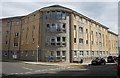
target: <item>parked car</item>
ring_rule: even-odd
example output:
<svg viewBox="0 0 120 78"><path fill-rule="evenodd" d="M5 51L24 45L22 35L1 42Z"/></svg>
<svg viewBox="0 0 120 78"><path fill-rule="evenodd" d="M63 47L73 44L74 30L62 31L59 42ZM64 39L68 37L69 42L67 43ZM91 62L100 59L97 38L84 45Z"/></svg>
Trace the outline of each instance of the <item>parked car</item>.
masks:
<svg viewBox="0 0 120 78"><path fill-rule="evenodd" d="M115 57L111 56L108 56L107 58L107 62L110 63L111 63L115 62Z"/></svg>
<svg viewBox="0 0 120 78"><path fill-rule="evenodd" d="M105 59L101 57L96 57L98 58L93 59L91 63L93 65L103 65L101 64L105 65L106 64L106 60Z"/></svg>
<svg viewBox="0 0 120 78"><path fill-rule="evenodd" d="M120 54L118 57L117 66L117 70L118 78L120 78Z"/></svg>

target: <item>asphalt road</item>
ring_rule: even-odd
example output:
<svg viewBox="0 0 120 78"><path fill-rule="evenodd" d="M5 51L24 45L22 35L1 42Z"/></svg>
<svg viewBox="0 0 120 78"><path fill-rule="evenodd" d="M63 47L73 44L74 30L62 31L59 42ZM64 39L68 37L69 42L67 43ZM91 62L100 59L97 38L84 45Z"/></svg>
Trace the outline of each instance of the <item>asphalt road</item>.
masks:
<svg viewBox="0 0 120 78"><path fill-rule="evenodd" d="M93 78L93 75L96 78L96 77L99 78L116 78L117 74L116 75L117 71L116 68L116 64L99 65L95 66L97 65L86 65L74 67L62 67L52 66L48 66L32 65L24 64L19 62L15 63L16 62L6 62L2 63L2 70L3 78L24 78L22 77L27 78L34 78L36 77L41 78L41 76L49 76L47 77L52 76L72 76L76 77L77 76L86 77L91 78L89 77Z"/></svg>

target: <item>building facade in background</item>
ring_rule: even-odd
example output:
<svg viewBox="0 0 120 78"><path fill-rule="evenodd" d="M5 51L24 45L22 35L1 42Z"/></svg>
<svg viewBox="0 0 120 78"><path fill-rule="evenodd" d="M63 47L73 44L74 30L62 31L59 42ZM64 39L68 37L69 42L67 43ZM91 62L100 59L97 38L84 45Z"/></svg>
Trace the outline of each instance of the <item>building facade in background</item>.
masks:
<svg viewBox="0 0 120 78"><path fill-rule="evenodd" d="M1 28L2 26L2 31L0 31L0 34L2 34L2 54L3 60L11 60L18 59L16 60L43 61L48 61L51 59L61 62L79 62L81 59L86 60L92 59L96 57L106 57L109 55L117 55L118 53L118 35L108 30L109 28L87 17L68 8L62 6L56 5L52 5L54 6L45 7L32 13L25 16L18 17L6 18L1 19L2 23Z"/></svg>

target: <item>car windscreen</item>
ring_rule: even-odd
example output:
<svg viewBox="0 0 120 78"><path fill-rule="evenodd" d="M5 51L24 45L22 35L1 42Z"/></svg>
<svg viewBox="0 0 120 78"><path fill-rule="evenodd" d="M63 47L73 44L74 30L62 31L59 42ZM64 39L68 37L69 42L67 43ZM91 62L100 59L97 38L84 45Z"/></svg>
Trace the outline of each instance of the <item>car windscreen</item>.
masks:
<svg viewBox="0 0 120 78"><path fill-rule="evenodd" d="M110 58L114 58L111 56L107 57Z"/></svg>

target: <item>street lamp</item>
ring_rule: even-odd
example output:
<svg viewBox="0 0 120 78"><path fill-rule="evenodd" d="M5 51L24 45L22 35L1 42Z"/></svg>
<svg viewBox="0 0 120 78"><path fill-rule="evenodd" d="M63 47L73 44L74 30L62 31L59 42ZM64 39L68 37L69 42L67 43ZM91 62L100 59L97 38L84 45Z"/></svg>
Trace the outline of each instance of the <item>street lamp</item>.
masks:
<svg viewBox="0 0 120 78"><path fill-rule="evenodd" d="M37 47L37 63L39 59L39 54L38 56L39 52L38 54L39 45L35 46Z"/></svg>

